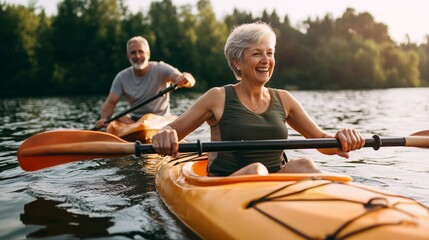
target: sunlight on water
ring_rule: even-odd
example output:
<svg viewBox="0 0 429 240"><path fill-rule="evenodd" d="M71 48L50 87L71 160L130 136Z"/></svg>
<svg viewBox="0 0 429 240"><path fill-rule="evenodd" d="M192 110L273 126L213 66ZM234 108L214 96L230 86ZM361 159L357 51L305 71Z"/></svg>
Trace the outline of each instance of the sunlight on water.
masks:
<svg viewBox="0 0 429 240"><path fill-rule="evenodd" d="M16 150L25 139L37 133L57 129L90 129L98 118L98 111L104 101L103 97L5 99L0 106L0 119L4 122L0 126L0 214L0 238L11 239L21 239L26 237L50 237L55 236L60 239L77 238L194 239L198 238L173 215L166 208L156 191L154 183L154 171L159 158L153 157L137 158L133 156L111 159L102 159L78 162L30 173L21 171L16 160ZM383 137L393 137L406 136L414 132L429 128L429 87L420 89L397 89L362 91L292 91L292 93L321 127L335 134L336 129L352 127L359 129L368 139L375 133ZM323 155L315 150L287 150L289 159L299 157L311 157L326 171L351 175L355 181L411 197L429 206L429 183L426 179L429 173L429 151L425 149L400 147L396 148L381 148L378 152L368 148L352 152L349 159ZM199 95L195 94L172 95L172 112L179 115L188 108ZM200 141L209 141L209 127L205 124L185 139L190 142ZM292 129L289 134L291 139L302 138ZM126 102L120 102L118 112L127 109ZM88 228L88 224L94 227Z"/></svg>
<svg viewBox="0 0 429 240"><path fill-rule="evenodd" d="M422 130L429 129L429 88L422 89L398 89L363 91L299 91L293 93L304 106L308 112L323 129L329 129L333 134L335 129L352 127L361 131L367 139L374 134L384 137L403 137ZM415 198L429 206L429 184L426 180L429 169L429 153L427 149L407 148L401 147L397 148L382 148L377 151L370 149L365 149L351 153L351 158L346 160L335 157L321 155L316 150L294 151L298 157L310 156L318 162L325 171L341 172L353 176L356 181L375 186L385 188L394 192L402 193L406 191L408 196ZM294 132L292 137L296 137L298 133Z"/></svg>

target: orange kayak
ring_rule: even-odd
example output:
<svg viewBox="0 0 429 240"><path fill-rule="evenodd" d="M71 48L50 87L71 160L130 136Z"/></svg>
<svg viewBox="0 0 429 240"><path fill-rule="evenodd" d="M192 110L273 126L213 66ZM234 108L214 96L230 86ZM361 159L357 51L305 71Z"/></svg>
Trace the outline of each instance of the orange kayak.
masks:
<svg viewBox="0 0 429 240"><path fill-rule="evenodd" d="M109 123L105 131L119 137L127 141L132 142L138 140L144 143L150 143L152 136L160 130L164 126L168 124L177 118L177 116L173 115L169 117L162 116L154 114L149 113L144 115L136 122L131 124L127 124L117 121L113 121Z"/></svg>
<svg viewBox="0 0 429 240"><path fill-rule="evenodd" d="M334 174L272 174L265 176L251 175L227 177L207 177L205 172L207 163L206 159L192 159L188 157L171 161L167 157L160 162L156 174L156 184L157 190L170 210L191 229L204 239L310 239L380 240L429 239L429 209L412 199L369 186L353 182L351 176Z"/></svg>

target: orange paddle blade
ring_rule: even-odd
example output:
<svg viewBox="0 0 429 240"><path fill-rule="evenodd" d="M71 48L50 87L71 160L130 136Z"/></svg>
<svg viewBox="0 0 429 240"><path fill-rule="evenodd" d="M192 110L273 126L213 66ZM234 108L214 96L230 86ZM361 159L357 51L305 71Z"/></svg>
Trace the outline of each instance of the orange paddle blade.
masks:
<svg viewBox="0 0 429 240"><path fill-rule="evenodd" d="M416 132L410 135L413 136L429 136L429 130L421 130L423 131Z"/></svg>
<svg viewBox="0 0 429 240"><path fill-rule="evenodd" d="M132 154L136 151L134 143L129 143L113 135L107 133L83 130L59 130L57 131L51 131L37 134L27 139L23 143L18 149L17 153L18 161L22 169L26 171L33 171L66 163L83 160L99 158L118 157Z"/></svg>

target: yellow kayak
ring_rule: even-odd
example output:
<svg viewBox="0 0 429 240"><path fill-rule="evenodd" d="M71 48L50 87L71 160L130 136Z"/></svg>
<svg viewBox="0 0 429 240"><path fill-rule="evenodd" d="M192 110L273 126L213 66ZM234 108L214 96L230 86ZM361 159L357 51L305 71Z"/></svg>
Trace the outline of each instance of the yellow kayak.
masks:
<svg viewBox="0 0 429 240"><path fill-rule="evenodd" d="M154 114L149 113L142 116L137 122L130 124L123 123L116 120L109 123L105 131L119 137L127 141L132 142L138 140L144 143L150 143L152 136L158 132L162 127L168 124L177 118L177 116L173 115L169 117L162 116Z"/></svg>
<svg viewBox="0 0 429 240"><path fill-rule="evenodd" d="M429 239L429 209L412 199L354 182L350 176L334 174L272 174L265 176L251 175L227 177L206 177L207 156L201 157L189 157L173 160L165 157L159 164L156 175L156 186L158 191L168 208L192 230L205 239L289 239L359 239L363 240L380 239L392 240L417 239Z"/></svg>

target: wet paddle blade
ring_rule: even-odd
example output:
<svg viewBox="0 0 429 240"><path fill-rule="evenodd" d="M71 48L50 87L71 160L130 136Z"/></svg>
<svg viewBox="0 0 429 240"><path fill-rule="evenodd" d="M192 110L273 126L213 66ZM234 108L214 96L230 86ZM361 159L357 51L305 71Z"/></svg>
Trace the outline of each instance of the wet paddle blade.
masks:
<svg viewBox="0 0 429 240"><path fill-rule="evenodd" d="M91 159L115 157L129 155L134 153L134 143L129 143L113 135L107 133L81 130L61 130L57 131L51 131L37 134L24 141L17 151L17 155L19 163L22 169L26 171L33 171L71 162Z"/></svg>
<svg viewBox="0 0 429 240"><path fill-rule="evenodd" d="M429 130L421 130L423 131L416 132L410 135L411 136L425 136L429 137Z"/></svg>

